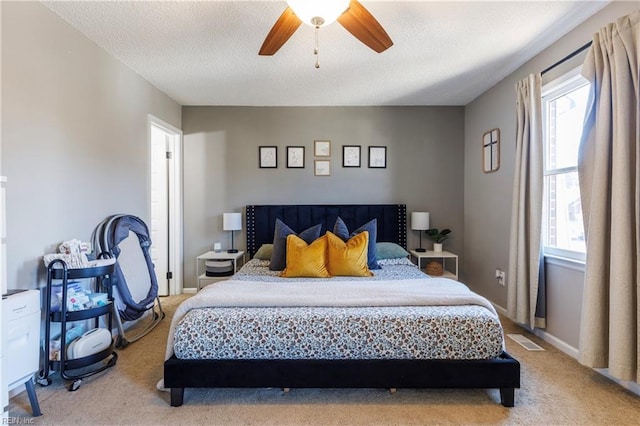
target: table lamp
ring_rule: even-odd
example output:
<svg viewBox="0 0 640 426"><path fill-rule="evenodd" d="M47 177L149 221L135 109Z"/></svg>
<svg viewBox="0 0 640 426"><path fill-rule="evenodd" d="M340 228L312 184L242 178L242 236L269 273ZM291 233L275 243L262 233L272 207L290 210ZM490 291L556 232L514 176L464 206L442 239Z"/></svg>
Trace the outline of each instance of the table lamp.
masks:
<svg viewBox="0 0 640 426"><path fill-rule="evenodd" d="M231 248L226 251L229 253L236 253L239 251L234 248L234 231L242 229L242 217L241 213L223 213L223 231L231 231L231 238L232 242L231 244Z"/></svg>
<svg viewBox="0 0 640 426"><path fill-rule="evenodd" d="M411 230L419 230L420 242L419 248L414 249L418 252L424 252L427 250L422 247L421 243L421 239L422 231L429 230L429 212L411 212Z"/></svg>

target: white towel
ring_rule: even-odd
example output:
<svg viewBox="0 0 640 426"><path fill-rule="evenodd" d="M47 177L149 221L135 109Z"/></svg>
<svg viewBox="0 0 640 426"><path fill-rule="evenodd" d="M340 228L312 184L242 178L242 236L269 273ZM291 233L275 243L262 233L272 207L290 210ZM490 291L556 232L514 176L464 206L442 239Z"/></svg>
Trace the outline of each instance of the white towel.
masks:
<svg viewBox="0 0 640 426"><path fill-rule="evenodd" d="M56 254L48 254L44 255L43 260L46 267L48 267L51 262L57 259L61 259L66 263L68 268L85 268L91 266L87 258L87 257L84 253L66 254L54 253ZM62 266L55 266L58 267Z"/></svg>

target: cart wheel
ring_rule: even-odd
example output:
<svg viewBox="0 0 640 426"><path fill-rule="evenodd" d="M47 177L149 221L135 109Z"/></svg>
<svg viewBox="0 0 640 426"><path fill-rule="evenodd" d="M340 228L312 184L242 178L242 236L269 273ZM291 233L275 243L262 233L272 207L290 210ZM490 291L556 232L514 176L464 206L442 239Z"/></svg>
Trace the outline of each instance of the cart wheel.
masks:
<svg viewBox="0 0 640 426"><path fill-rule="evenodd" d="M162 312L162 318L163 320L166 316L165 312Z"/></svg>
<svg viewBox="0 0 640 426"><path fill-rule="evenodd" d="M117 359L116 357L112 357L107 363L107 368L113 367L116 363Z"/></svg>
<svg viewBox="0 0 640 426"><path fill-rule="evenodd" d="M81 383L82 385L82 380L80 379L76 379L78 380L73 381L73 383L69 386L68 391L73 392L80 388Z"/></svg>
<svg viewBox="0 0 640 426"><path fill-rule="evenodd" d="M49 386L52 382L52 380L51 379L47 377L48 378L38 378L36 381L39 385L44 387Z"/></svg>
<svg viewBox="0 0 640 426"><path fill-rule="evenodd" d="M119 347L122 348L126 348L129 344L130 342L125 339L120 339Z"/></svg>
<svg viewBox="0 0 640 426"><path fill-rule="evenodd" d="M116 338L116 347L118 348L122 348L126 346L127 344L126 340L125 339L124 340L122 336L118 335Z"/></svg>

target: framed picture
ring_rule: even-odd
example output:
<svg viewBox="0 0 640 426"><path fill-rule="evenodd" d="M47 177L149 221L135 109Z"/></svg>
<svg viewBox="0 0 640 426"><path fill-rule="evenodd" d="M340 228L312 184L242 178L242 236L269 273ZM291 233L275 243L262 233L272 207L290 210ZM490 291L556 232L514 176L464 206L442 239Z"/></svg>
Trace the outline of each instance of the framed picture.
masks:
<svg viewBox="0 0 640 426"><path fill-rule="evenodd" d="M287 146L287 161L286 168L304 168L305 164L304 153L304 146Z"/></svg>
<svg viewBox="0 0 640 426"><path fill-rule="evenodd" d="M259 146L259 168L277 168L277 146Z"/></svg>
<svg viewBox="0 0 640 426"><path fill-rule="evenodd" d="M314 156L319 157L329 157L331 154L331 141L327 140L315 140L314 143Z"/></svg>
<svg viewBox="0 0 640 426"><path fill-rule="evenodd" d="M361 162L360 158L361 146L349 145L343 145L343 156L342 167L361 167Z"/></svg>
<svg viewBox="0 0 640 426"><path fill-rule="evenodd" d="M371 168L386 168L387 161L386 158L386 152L387 146L369 146L368 167Z"/></svg>
<svg viewBox="0 0 640 426"><path fill-rule="evenodd" d="M315 160L314 165L314 175L319 176L330 176L330 167L331 165L330 160Z"/></svg>
<svg viewBox="0 0 640 426"><path fill-rule="evenodd" d="M487 131L483 134L482 141L483 159L482 157L483 167L483 172L488 173L493 172L498 170L500 165L500 130L498 128Z"/></svg>

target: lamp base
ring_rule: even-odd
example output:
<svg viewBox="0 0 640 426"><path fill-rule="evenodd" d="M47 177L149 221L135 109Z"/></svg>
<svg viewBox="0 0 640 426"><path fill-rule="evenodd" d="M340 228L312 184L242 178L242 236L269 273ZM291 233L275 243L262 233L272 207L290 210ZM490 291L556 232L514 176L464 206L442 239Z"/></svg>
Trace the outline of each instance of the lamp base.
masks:
<svg viewBox="0 0 640 426"><path fill-rule="evenodd" d="M424 248L416 248L415 251L418 252L426 252L426 249Z"/></svg>
<svg viewBox="0 0 640 426"><path fill-rule="evenodd" d="M227 252L230 253L238 253L238 249L228 249Z"/></svg>

